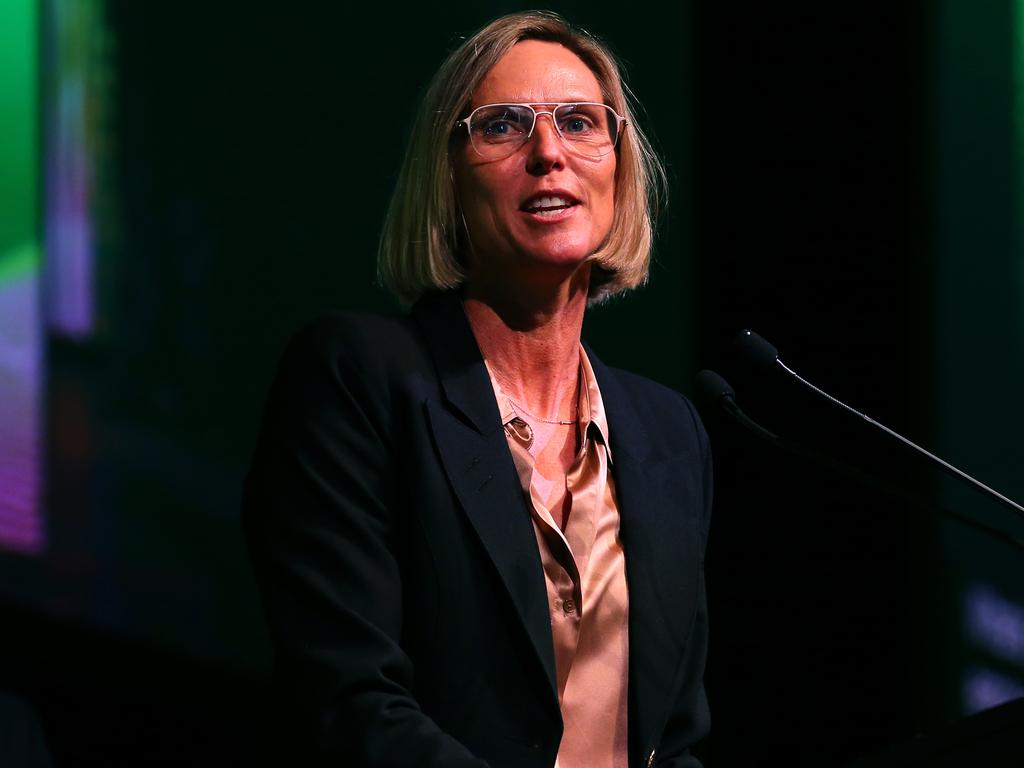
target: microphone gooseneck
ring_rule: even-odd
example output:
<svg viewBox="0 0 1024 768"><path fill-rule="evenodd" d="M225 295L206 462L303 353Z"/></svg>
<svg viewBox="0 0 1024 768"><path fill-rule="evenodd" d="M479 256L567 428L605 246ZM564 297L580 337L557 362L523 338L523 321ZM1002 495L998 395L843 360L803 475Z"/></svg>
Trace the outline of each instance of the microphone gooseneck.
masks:
<svg viewBox="0 0 1024 768"><path fill-rule="evenodd" d="M704 398L723 410L740 425L764 440L806 461L871 488L889 495L919 509L940 513L956 520L962 524L983 532L1024 551L1024 540L999 528L977 520L934 503L922 500L919 496L876 476L843 461L806 447L800 443L776 435L745 414L736 401L734 390L724 378L715 372L704 369L697 374L696 383Z"/></svg>
<svg viewBox="0 0 1024 768"><path fill-rule="evenodd" d="M1000 503L1024 519L1024 507L898 433L876 420L846 404L808 381L786 365L779 356L777 349L753 331L748 329L740 332L733 341L733 349L741 360L754 369L760 371L767 371L778 368L810 391L880 430L929 460L951 475Z"/></svg>

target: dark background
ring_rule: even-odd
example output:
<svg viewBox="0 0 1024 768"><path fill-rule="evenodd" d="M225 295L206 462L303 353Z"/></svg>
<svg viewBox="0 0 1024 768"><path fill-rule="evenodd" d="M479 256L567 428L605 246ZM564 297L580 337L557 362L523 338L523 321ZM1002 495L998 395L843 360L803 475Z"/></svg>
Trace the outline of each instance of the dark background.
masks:
<svg viewBox="0 0 1024 768"><path fill-rule="evenodd" d="M240 487L273 368L290 332L322 311L336 307L399 311L376 284L374 258L379 228L418 99L445 52L488 19L518 7L507 3L348 7L333 3L143 3L109 0L109 150L96 211L98 320L91 337L49 339L47 499L49 546L40 557L4 556L0 683L34 703L59 765L249 765L258 754L270 653L237 522ZM695 371L710 366L730 376L744 408L774 429L855 461L947 505L1008 527L1015 521L946 485L920 462L778 380L747 376L729 360L729 340L748 326L779 345L784 360L818 384L1019 498L1024 493L1016 441L1024 416L1011 399L1021 384L1024 285L1013 114L1014 4L1000 0L973 11L958 3L715 3L558 4L554 8L612 44L646 113L642 121L669 165L671 191L648 288L590 312L585 333L602 358L690 393ZM964 672L985 663L1024 685L1024 666L973 649L963 625L963 594L978 582L1024 603L1019 553L768 448L710 411L706 416L716 455L717 501L707 562L712 638L707 680L714 730L700 751L707 765L835 765L941 726L964 713Z"/></svg>

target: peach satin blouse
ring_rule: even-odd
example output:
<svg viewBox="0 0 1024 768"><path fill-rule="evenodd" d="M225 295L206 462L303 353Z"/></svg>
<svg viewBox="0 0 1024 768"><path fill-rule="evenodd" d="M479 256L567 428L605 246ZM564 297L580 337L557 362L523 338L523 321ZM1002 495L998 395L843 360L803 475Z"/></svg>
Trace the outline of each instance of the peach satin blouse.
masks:
<svg viewBox="0 0 1024 768"><path fill-rule="evenodd" d="M558 425L540 421L512 402L492 375L491 379L505 432L532 518L546 581L560 705L564 727L555 768L620 768L627 765L628 635L628 598L623 549L619 537L619 514L609 467L612 460L608 437L608 427L597 382L584 350L581 346L577 436L579 446L567 476L544 477L537 466L536 457L542 455Z"/></svg>

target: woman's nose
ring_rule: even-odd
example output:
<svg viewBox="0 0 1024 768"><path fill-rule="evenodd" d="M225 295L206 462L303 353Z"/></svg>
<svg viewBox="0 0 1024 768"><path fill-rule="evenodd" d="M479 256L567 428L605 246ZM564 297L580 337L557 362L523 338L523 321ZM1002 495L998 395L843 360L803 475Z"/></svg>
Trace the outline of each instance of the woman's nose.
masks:
<svg viewBox="0 0 1024 768"><path fill-rule="evenodd" d="M548 112L540 112L537 116L532 135L529 141L529 162L531 170L548 170L555 166L561 166L564 162L565 145L554 123L552 115Z"/></svg>

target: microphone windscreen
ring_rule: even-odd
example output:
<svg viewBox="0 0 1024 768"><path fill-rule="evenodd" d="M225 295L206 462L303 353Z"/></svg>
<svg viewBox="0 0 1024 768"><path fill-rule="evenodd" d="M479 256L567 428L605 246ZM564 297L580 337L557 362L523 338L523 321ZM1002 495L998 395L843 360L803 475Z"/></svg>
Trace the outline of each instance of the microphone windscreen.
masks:
<svg viewBox="0 0 1024 768"><path fill-rule="evenodd" d="M749 329L745 329L736 336L733 342L733 351L741 361L755 369L765 371L773 369L778 359L778 353L777 349L760 336Z"/></svg>
<svg viewBox="0 0 1024 768"><path fill-rule="evenodd" d="M733 389L725 379L714 371L705 369L698 372L695 379L698 388L703 395L710 401L716 403L724 398L735 399L735 393Z"/></svg>

